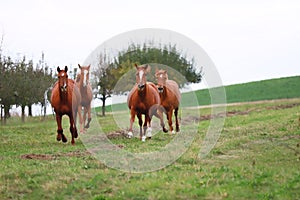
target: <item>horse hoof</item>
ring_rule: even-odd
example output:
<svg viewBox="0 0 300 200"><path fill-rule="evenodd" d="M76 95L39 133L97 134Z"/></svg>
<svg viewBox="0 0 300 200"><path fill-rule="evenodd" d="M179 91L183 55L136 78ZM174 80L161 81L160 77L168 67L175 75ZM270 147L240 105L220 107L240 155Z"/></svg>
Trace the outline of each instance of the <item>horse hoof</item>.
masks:
<svg viewBox="0 0 300 200"><path fill-rule="evenodd" d="M133 137L133 133L132 132L128 132L127 136L128 138L132 138Z"/></svg>
<svg viewBox="0 0 300 200"><path fill-rule="evenodd" d="M141 141L144 142L146 141L146 136L142 136Z"/></svg>
<svg viewBox="0 0 300 200"><path fill-rule="evenodd" d="M78 138L78 133L76 128L74 136L76 138Z"/></svg>
<svg viewBox="0 0 300 200"><path fill-rule="evenodd" d="M89 127L89 125L87 125L83 128L88 129Z"/></svg>
<svg viewBox="0 0 300 200"><path fill-rule="evenodd" d="M61 136L59 137L58 135L56 139L58 140L56 141L60 141L61 140Z"/></svg>
<svg viewBox="0 0 300 200"><path fill-rule="evenodd" d="M67 142L67 139L64 135L62 138L62 142L65 143Z"/></svg>
<svg viewBox="0 0 300 200"><path fill-rule="evenodd" d="M152 136L152 128L148 128L146 132L146 136L147 138L151 138Z"/></svg>
<svg viewBox="0 0 300 200"><path fill-rule="evenodd" d="M172 130L171 134L174 135L172 134L176 134L174 130Z"/></svg>
<svg viewBox="0 0 300 200"><path fill-rule="evenodd" d="M164 128L163 127L163 132L166 133L168 132L168 129Z"/></svg>

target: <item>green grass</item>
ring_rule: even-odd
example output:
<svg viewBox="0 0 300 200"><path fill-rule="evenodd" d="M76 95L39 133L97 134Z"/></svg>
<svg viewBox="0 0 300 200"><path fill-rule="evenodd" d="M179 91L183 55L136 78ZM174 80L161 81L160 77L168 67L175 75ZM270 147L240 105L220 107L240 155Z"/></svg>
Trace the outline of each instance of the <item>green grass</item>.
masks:
<svg viewBox="0 0 300 200"><path fill-rule="evenodd" d="M209 120L200 122L197 135L189 148L180 158L170 165L160 170L148 173L128 173L109 168L86 152L85 147L79 137L74 147L70 143L70 134L68 128L68 119L64 118L63 122L65 134L69 140L67 144L56 141L56 123L52 115L42 122L40 118L27 118L26 123L22 124L15 118L9 119L6 126L0 126L0 169L0 199L300 199L300 173L299 169L300 159L300 126L299 122L300 112L300 98L291 100L271 101L262 103L242 104L228 107L227 110L232 113L247 113L245 114L234 114L226 119L222 133L215 147L205 159L199 159L198 154L204 137L209 126ZM142 152L158 149L172 140L173 136L160 132L151 139L142 144L137 138L131 139L120 137L111 140L114 144L123 145L124 149L129 151ZM94 118L93 122L98 121L104 132L108 134L119 129L112 114L105 117ZM201 115L208 115L210 111L209 107L200 110ZM24 159L27 156L31 155L33 159ZM189 110L191 116L195 110ZM182 121L187 117L183 114Z"/></svg>

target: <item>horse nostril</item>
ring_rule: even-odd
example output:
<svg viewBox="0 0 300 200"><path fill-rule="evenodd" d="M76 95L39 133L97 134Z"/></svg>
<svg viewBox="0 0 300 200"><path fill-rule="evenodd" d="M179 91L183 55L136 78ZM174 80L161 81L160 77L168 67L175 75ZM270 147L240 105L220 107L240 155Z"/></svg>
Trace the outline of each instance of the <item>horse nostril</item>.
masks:
<svg viewBox="0 0 300 200"><path fill-rule="evenodd" d="M163 90L163 88L162 87L158 87L158 89L161 93Z"/></svg>

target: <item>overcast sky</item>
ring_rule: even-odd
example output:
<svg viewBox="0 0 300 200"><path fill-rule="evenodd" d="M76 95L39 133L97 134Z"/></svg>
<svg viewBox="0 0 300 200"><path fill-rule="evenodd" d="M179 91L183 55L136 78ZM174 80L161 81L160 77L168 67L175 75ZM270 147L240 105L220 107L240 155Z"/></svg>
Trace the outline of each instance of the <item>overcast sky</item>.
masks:
<svg viewBox="0 0 300 200"><path fill-rule="evenodd" d="M199 0L171 1L156 0L146 1L139 0L119 1L109 0L105 1L99 0L71 1L55 0L7 0L0 3L0 35L4 35L4 42L2 47L5 55L16 57L22 55L37 62L41 56L41 52L45 52L45 60L51 66L77 65L77 63L82 63L95 48L113 36L136 29L147 28L153 28L168 29L180 33L193 40L205 50L214 63L220 75L224 85L253 81L257 80L289 76L300 75L300 0L286 0L282 1L270 0L255 0L247 1L219 0L203 1Z"/></svg>

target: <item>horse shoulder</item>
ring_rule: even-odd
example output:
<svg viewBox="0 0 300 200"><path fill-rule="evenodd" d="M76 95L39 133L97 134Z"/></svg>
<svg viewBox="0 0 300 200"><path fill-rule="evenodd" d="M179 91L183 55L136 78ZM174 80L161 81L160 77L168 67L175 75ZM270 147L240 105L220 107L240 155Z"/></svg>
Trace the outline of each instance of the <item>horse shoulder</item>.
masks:
<svg viewBox="0 0 300 200"><path fill-rule="evenodd" d="M157 88L155 84L151 82L147 82L147 83L149 86L149 90L151 95L152 95L154 103L153 101L153 103L156 104L160 104L160 96L158 92Z"/></svg>
<svg viewBox="0 0 300 200"><path fill-rule="evenodd" d="M127 104L130 109L132 105L132 101L133 95L137 90L137 85L135 85L131 90L128 95L127 98Z"/></svg>

